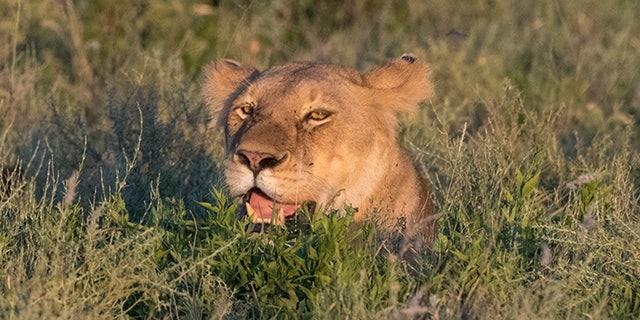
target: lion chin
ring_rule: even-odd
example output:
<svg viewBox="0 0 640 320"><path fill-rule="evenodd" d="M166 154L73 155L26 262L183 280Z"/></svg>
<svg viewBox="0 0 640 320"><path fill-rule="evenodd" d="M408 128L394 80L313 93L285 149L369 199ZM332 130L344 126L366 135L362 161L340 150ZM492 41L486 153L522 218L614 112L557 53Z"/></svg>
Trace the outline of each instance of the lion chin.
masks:
<svg viewBox="0 0 640 320"><path fill-rule="evenodd" d="M225 175L231 194L242 199L240 206L243 215L249 215L256 224L285 224L305 208L312 213L316 206L343 211L346 205L358 209L354 217L357 224L372 219L385 232L430 243L435 233L435 217L430 196L424 179L405 150L397 143L398 114L416 112L418 103L430 97L433 91L428 64L412 55L402 55L362 74L351 68L312 62L293 62L272 67L262 72L232 60L223 59L212 62L205 72L203 95L217 125L224 129L226 142Z"/></svg>

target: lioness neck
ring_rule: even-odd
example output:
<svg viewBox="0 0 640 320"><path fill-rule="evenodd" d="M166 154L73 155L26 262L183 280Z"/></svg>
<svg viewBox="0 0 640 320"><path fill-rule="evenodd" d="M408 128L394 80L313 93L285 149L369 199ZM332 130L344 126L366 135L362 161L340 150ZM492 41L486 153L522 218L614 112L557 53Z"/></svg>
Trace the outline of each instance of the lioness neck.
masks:
<svg viewBox="0 0 640 320"><path fill-rule="evenodd" d="M418 235L429 235L425 242L430 243L434 231L433 206L426 184L412 161L403 151L398 149L391 153L387 163L388 169L375 190L360 208L355 218L359 221L371 218L378 220L384 231L401 231L408 237L412 238Z"/></svg>

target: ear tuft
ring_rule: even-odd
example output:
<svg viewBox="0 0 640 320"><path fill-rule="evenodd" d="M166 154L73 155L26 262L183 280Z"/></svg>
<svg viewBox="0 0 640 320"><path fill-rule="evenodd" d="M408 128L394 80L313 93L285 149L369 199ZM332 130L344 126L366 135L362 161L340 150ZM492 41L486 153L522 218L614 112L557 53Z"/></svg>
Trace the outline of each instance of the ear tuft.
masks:
<svg viewBox="0 0 640 320"><path fill-rule="evenodd" d="M260 74L255 68L242 66L239 62L229 59L219 59L209 64L206 68L204 73L205 77L202 87L202 95L211 112L214 117L226 107L226 103L236 95L240 93L247 85Z"/></svg>
<svg viewBox="0 0 640 320"><path fill-rule="evenodd" d="M416 60L416 59L413 55L409 54L403 54L400 58L410 63L411 64L415 62Z"/></svg>
<svg viewBox="0 0 640 320"><path fill-rule="evenodd" d="M387 109L398 112L416 112L418 103L432 96L433 92L433 87L430 77L431 72L428 64L411 54L405 54L398 58L390 61L383 65L374 68L363 75L365 85L370 88L372 92L371 96L376 103Z"/></svg>

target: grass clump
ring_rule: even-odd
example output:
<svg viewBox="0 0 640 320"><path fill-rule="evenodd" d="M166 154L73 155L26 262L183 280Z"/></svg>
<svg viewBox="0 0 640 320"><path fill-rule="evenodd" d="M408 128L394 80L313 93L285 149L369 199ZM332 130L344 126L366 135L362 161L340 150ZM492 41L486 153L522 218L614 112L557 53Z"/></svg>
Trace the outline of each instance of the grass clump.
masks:
<svg viewBox="0 0 640 320"><path fill-rule="evenodd" d="M575 160L562 159L558 136L548 130L556 125L558 114L536 115L527 110L520 95L514 94L507 85L502 99L486 102L490 125L483 133L468 137L465 131L454 140L441 135L438 143L444 143L434 165L438 170L433 181L443 217L439 220L441 231L434 248L440 259L444 259L444 267L426 282L435 290L447 288L436 295L444 308L439 311L447 318L465 315L476 317L487 312L509 318L527 318L532 316L544 318L575 318L587 314L597 317L634 317L638 311L634 297L627 301L629 309L620 308L608 292L637 292L638 287L634 284L620 282L617 278L638 279L637 262L637 247L614 245L618 241L637 238L638 218L637 199L631 173L640 160L630 143L629 131L625 129L613 135L623 141L614 145L609 134L595 138L593 148L579 150ZM611 234L610 223L625 226ZM613 273L604 272L604 265L612 267ZM599 249L592 247L597 242Z"/></svg>

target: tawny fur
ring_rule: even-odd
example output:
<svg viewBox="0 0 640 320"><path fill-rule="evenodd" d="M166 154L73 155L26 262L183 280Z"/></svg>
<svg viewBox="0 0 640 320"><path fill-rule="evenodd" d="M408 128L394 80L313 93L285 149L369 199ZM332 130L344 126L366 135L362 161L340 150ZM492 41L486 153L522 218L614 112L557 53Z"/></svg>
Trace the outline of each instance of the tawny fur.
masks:
<svg viewBox="0 0 640 320"><path fill-rule="evenodd" d="M408 237L423 239L430 244L435 232L432 203L424 181L409 157L397 142L398 113L415 113L419 102L430 97L433 91L428 64L410 55L404 55L362 74L353 69L332 65L313 63L290 63L273 67L261 73L254 68L243 66L233 60L219 60L211 63L205 72L203 95L219 125L225 128L226 138L225 176L233 196L241 196L255 186L279 203L300 203L313 200L324 207L342 209L346 204L357 208L356 221L374 218L385 231L397 231L399 220L407 224L402 230ZM276 160L256 173L249 168L241 153L268 155ZM318 112L327 118L318 120L311 112Z"/></svg>

